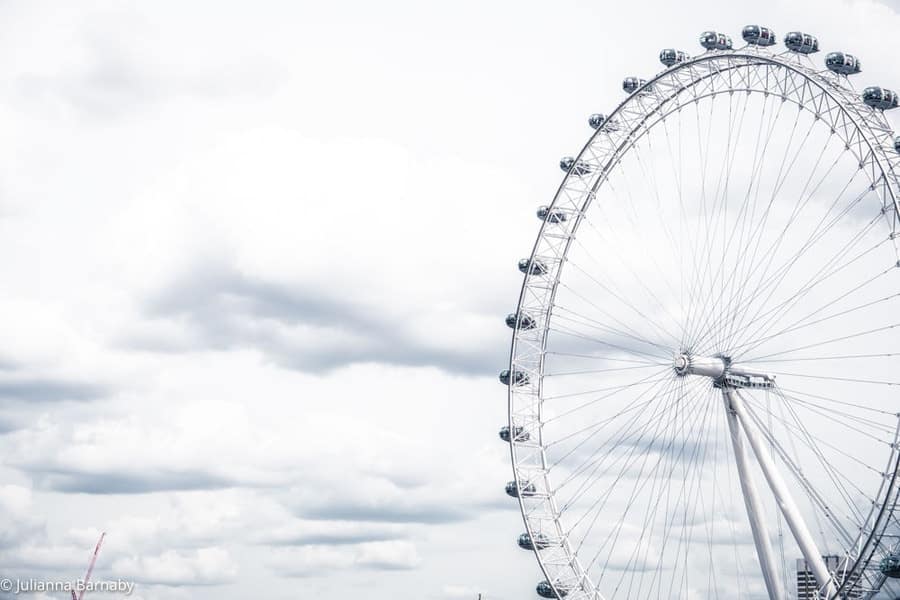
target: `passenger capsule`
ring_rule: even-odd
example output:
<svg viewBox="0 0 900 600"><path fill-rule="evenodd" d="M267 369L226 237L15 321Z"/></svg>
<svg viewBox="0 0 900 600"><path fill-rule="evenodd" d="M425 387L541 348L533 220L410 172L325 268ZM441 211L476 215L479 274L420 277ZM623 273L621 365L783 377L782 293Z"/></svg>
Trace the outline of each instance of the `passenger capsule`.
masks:
<svg viewBox="0 0 900 600"><path fill-rule="evenodd" d="M518 268L522 273L527 274L541 276L546 275L549 271L549 269L545 263L536 259L532 260L527 258L521 258L518 263Z"/></svg>
<svg viewBox="0 0 900 600"><path fill-rule="evenodd" d="M499 432L499 436L503 441L508 442L514 440L522 442L530 440L530 434L520 426L515 426L511 431L509 426L503 426Z"/></svg>
<svg viewBox="0 0 900 600"><path fill-rule="evenodd" d="M897 108L898 104L898 97L896 92L880 87L875 86L866 88L862 94L862 98L865 104L873 108L881 110L887 110Z"/></svg>
<svg viewBox="0 0 900 600"><path fill-rule="evenodd" d="M523 497L530 497L536 495L536 489L533 483L527 482L523 482L521 488L518 488L515 481L509 481L505 487L506 494L517 499L520 495Z"/></svg>
<svg viewBox="0 0 900 600"><path fill-rule="evenodd" d="M532 538L528 533L523 533L517 538L517 543L520 548L527 550L536 550L534 549L542 550L550 547L552 544L547 536L541 533L539 533Z"/></svg>
<svg viewBox="0 0 900 600"><path fill-rule="evenodd" d="M833 72L843 75L849 75L861 73L861 63L857 57L841 52L832 52L827 55L825 62L827 68Z"/></svg>
<svg viewBox="0 0 900 600"><path fill-rule="evenodd" d="M765 47L774 45L776 42L776 33L768 28L755 25L748 25L743 28L742 33L743 39L749 44Z"/></svg>
<svg viewBox="0 0 900 600"><path fill-rule="evenodd" d="M896 554L890 554L881 560L879 564L879 569L886 577L893 578L900 578L900 555Z"/></svg>
<svg viewBox="0 0 900 600"><path fill-rule="evenodd" d="M626 77L623 81L622 89L630 94L632 94L642 88L646 91L652 91L652 86L643 87L647 84L646 80L634 77Z"/></svg>
<svg viewBox="0 0 900 600"><path fill-rule="evenodd" d="M660 52L659 58L661 63L668 67L672 66L679 63L685 62L689 57L685 52L673 49L665 49Z"/></svg>
<svg viewBox="0 0 900 600"><path fill-rule="evenodd" d="M591 166L583 161L574 158L569 156L566 156L561 159L559 163L560 169L564 172L573 174L577 176L582 176L590 173L592 170Z"/></svg>
<svg viewBox="0 0 900 600"><path fill-rule="evenodd" d="M894 140L894 148L899 154L900 152L900 136L896 136Z"/></svg>
<svg viewBox="0 0 900 600"><path fill-rule="evenodd" d="M564 222L568 219L566 213L559 209L553 209L547 206L542 206L538 208L537 213L538 218L544 221L555 224Z"/></svg>
<svg viewBox="0 0 900 600"><path fill-rule="evenodd" d="M507 368L499 373L499 379L501 383L508 386L512 384L516 386L525 385L529 383L529 378L527 374L523 372L515 372L515 375L511 377L510 371Z"/></svg>
<svg viewBox="0 0 900 600"><path fill-rule="evenodd" d="M526 313L510 313L505 320L508 327L515 330L518 325L519 329L529 330L536 327L536 321L531 316Z"/></svg>
<svg viewBox="0 0 900 600"><path fill-rule="evenodd" d="M565 597L569 593L565 588L557 587L557 591L555 591L548 581L544 580L539 583L536 588L537 594L543 598L551 599L551 600Z"/></svg>
<svg viewBox="0 0 900 600"><path fill-rule="evenodd" d="M797 53L808 55L819 51L819 46L818 39L811 35L800 32L789 32L784 39L785 46L790 50Z"/></svg>
<svg viewBox="0 0 900 600"><path fill-rule="evenodd" d="M730 36L712 31L708 31L701 34L700 40L701 46L708 50L729 50L733 48L733 45Z"/></svg>
<svg viewBox="0 0 900 600"><path fill-rule="evenodd" d="M603 128L605 131L610 132L618 131L619 129L618 123L614 120L610 120L604 114L592 114L588 121L590 126L594 129L598 129Z"/></svg>

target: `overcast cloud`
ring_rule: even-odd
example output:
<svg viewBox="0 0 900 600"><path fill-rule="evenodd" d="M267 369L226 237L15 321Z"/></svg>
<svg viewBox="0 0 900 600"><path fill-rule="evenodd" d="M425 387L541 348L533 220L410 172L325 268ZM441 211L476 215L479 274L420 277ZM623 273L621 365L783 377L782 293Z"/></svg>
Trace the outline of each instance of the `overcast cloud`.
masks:
<svg viewBox="0 0 900 600"><path fill-rule="evenodd" d="M386 599L530 598L540 575L532 556L515 547L522 519L502 488L509 475L508 452L495 433L505 419L505 393L495 380L509 349L503 317L514 307L521 279L515 261L529 253L537 227L535 207L550 200L559 182L558 158L579 149L588 135L587 114L611 110L621 99L621 78L658 72L657 51L670 46L697 52L697 34L713 27L735 35L749 22L815 33L826 49L849 49L864 59L861 81L898 87L900 4L892 0L799 0L753 4L699 0L618 3L396 2L1 2L0 9L0 269L0 576L79 577L101 530L109 534L94 576L137 580L135 600L322 597Z"/></svg>

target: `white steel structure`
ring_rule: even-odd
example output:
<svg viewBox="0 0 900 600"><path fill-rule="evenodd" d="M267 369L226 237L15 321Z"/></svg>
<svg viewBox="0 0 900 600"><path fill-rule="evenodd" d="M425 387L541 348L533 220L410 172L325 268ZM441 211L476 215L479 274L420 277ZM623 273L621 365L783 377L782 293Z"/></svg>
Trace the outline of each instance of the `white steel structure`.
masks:
<svg viewBox="0 0 900 600"><path fill-rule="evenodd" d="M742 32L748 46L734 50L729 36L708 32L700 40L706 51L695 57L668 49L659 55L666 69L651 79L626 78L627 98L608 116L592 115L594 133L578 155L560 162L566 176L551 204L537 211L543 224L530 257L518 263L525 276L516 311L506 321L514 329L509 367L501 376L509 391L509 421L500 434L510 445L514 477L506 492L518 499L526 527L518 545L535 553L545 577L536 590L541 597L574 599L797 598L797 559L802 559L819 585L819 598L895 598L900 596L900 523L894 513L898 497L898 412L900 408L900 210L900 155L883 110L897 106L897 94L877 87L856 92L847 77L860 71L858 60L842 53L829 54L825 66L810 57L820 48L814 36L793 32L779 49L772 30L750 25Z"/></svg>

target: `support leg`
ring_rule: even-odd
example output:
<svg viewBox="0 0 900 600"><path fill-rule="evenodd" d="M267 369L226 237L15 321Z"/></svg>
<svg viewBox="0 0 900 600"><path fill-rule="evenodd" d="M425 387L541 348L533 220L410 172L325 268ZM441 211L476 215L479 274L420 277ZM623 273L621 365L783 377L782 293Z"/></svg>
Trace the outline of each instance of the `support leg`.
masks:
<svg viewBox="0 0 900 600"><path fill-rule="evenodd" d="M753 423L749 419L742 399L737 391L728 389L725 392L730 405L749 441L753 451L780 508L806 561L816 578L821 590L825 592L828 599L834 598L836 594L835 585L820 552L815 543L795 502L770 455L766 450L763 442Z"/></svg>
<svg viewBox="0 0 900 600"><path fill-rule="evenodd" d="M740 426L736 415L731 406L731 396L735 393L730 388L722 388L723 396L738 473L759 561L763 574L768 593L771 600L784 600L784 594L778 574L779 570L776 565L772 551L768 529L762 518L762 513L760 501L752 476L748 468L748 457L740 432Z"/></svg>

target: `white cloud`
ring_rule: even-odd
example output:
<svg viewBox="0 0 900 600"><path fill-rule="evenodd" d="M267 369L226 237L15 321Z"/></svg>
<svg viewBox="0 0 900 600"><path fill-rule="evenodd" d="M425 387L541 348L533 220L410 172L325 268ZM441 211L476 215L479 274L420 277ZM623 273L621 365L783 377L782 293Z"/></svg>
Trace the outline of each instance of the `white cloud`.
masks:
<svg viewBox="0 0 900 600"><path fill-rule="evenodd" d="M238 566L225 549L212 547L198 549L192 552L181 552L173 549L154 556L145 555L118 559L112 565L111 569L122 577L140 583L186 586L229 583L237 577Z"/></svg>

